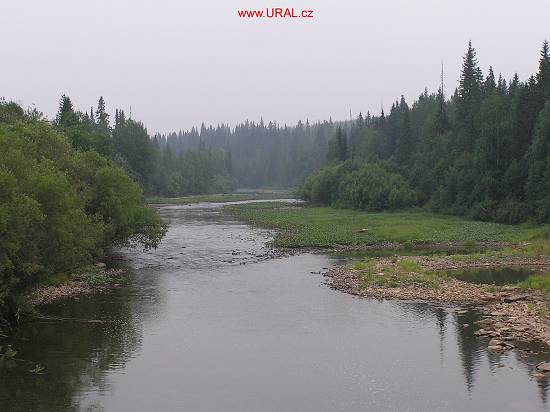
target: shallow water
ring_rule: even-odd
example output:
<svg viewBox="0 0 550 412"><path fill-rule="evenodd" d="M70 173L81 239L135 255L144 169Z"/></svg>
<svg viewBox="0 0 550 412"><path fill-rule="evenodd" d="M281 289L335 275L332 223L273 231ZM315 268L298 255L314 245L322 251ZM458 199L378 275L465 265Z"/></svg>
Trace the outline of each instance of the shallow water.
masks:
<svg viewBox="0 0 550 412"><path fill-rule="evenodd" d="M502 286L505 285L514 285L526 279L537 271L530 268L514 267L497 268L493 267L485 267L481 268L474 268L462 270L454 270L448 273L454 278L468 282L480 284L489 284Z"/></svg>
<svg viewBox="0 0 550 412"><path fill-rule="evenodd" d="M548 356L522 357L516 350L502 355L487 353L487 342L474 336L472 325L478 314L424 304L382 301L354 297L328 288L318 271L335 263L335 258L311 254L266 260L264 243L272 237L268 231L254 229L219 214L219 205L163 206L159 210L172 224L160 248L152 252L121 251L115 261L132 269L126 285L106 294L66 301L43 308L44 313L73 320L29 323L11 340L20 361L0 366L0 410L32 410L51 411L74 410L137 411L185 410L190 411L427 411L469 411L480 410L529 411L548 410L548 386L532 379L534 365ZM28 371L37 362L45 367L44 375L34 375Z"/></svg>

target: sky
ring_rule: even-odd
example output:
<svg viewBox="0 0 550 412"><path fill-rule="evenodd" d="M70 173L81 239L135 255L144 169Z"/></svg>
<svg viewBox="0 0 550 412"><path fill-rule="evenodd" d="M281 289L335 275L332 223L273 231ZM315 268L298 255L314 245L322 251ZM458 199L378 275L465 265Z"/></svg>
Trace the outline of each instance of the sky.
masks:
<svg viewBox="0 0 550 412"><path fill-rule="evenodd" d="M76 108L87 111L102 95L113 118L115 108L121 108L145 124L150 133L187 129L202 124L236 124L246 119L272 121L289 125L301 120L347 119L361 112L378 113L402 95L411 103L426 87L431 91L437 91L443 63L446 91L452 93L457 85L463 55L470 39L477 51L480 64L485 74L490 64L507 79L517 72L522 80L536 71L542 41L550 36L550 0L544 0L328 0L240 1L230 0L1 0L0 15L2 38L0 45L0 96L27 106L35 105L49 117L55 116L60 95L69 94ZM296 14L303 10L313 10L313 19L244 19L238 17L237 10L264 10L271 7L294 8Z"/></svg>

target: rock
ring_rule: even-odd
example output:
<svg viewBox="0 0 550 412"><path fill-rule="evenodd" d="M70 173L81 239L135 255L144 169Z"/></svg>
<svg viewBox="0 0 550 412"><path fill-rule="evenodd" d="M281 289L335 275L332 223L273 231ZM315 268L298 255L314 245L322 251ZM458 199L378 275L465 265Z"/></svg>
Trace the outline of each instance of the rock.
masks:
<svg viewBox="0 0 550 412"><path fill-rule="evenodd" d="M507 303L511 303L519 301L528 299L531 296L528 294L522 294L518 295L506 297L502 300Z"/></svg>
<svg viewBox="0 0 550 412"><path fill-rule="evenodd" d="M481 326L488 326L492 324L492 320L490 318L486 318L476 321L475 323Z"/></svg>
<svg viewBox="0 0 550 412"><path fill-rule="evenodd" d="M491 339L488 345L489 346L501 346L506 344L502 341L497 339Z"/></svg>
<svg viewBox="0 0 550 412"><path fill-rule="evenodd" d="M494 346L488 346L488 350L491 352L497 353L501 353L506 351L509 349L505 346L496 345Z"/></svg>
<svg viewBox="0 0 550 412"><path fill-rule="evenodd" d="M550 362L542 362L536 365L536 370L540 372L546 373L550 373Z"/></svg>
<svg viewBox="0 0 550 412"><path fill-rule="evenodd" d="M500 311L494 311L489 314L492 316L504 316L505 314L504 312Z"/></svg>
<svg viewBox="0 0 550 412"><path fill-rule="evenodd" d="M538 381L544 381L548 380L548 375L541 373L536 373L532 376Z"/></svg>
<svg viewBox="0 0 550 412"><path fill-rule="evenodd" d="M466 323L462 325L464 328L471 326L470 325Z"/></svg>
<svg viewBox="0 0 550 412"><path fill-rule="evenodd" d="M519 332L524 332L528 330L530 328L526 326L517 326L513 328L515 329L515 330Z"/></svg>
<svg viewBox="0 0 550 412"><path fill-rule="evenodd" d="M480 329L476 331L475 330L474 335L479 336L483 336L488 334L491 333L483 329Z"/></svg>
<svg viewBox="0 0 550 412"><path fill-rule="evenodd" d="M96 267L101 268L105 268L106 266L106 264L102 262L97 262L95 265Z"/></svg>
<svg viewBox="0 0 550 412"><path fill-rule="evenodd" d="M488 350L492 352L495 352L499 353L507 351L513 348L515 346L514 345L499 339L491 339L488 345Z"/></svg>

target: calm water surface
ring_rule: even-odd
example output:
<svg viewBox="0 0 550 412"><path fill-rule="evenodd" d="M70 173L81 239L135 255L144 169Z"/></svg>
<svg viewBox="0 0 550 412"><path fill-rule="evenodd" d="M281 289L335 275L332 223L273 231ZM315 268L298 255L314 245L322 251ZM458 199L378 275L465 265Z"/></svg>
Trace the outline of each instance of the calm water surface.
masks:
<svg viewBox="0 0 550 412"><path fill-rule="evenodd" d="M172 225L159 250L144 252L132 250L118 253L116 262L131 268L131 275L123 287L108 293L43 307L43 313L72 320L31 323L11 339L19 358L28 362L6 363L0 368L0 411L38 410L43 411L83 410L128 411L346 411L548 411L548 386L532 379L534 365L547 356L522 357L516 350L500 356L486 352L487 342L473 336L474 328L462 326L475 322L476 312L457 313L455 309L415 303L391 302L358 298L328 289L318 271L336 263L336 258L312 254L266 260L264 243L271 238L271 233L249 227L221 215L219 205L204 204L189 206L166 206L159 209ZM27 371L34 362L45 366L45 374L37 376Z"/></svg>

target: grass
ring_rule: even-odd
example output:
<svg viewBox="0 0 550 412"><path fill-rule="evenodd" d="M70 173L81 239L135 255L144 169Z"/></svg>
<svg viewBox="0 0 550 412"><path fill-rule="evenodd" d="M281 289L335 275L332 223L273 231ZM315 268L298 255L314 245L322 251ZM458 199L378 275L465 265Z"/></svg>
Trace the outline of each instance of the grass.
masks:
<svg viewBox="0 0 550 412"><path fill-rule="evenodd" d="M270 192L252 193L241 193L219 194L196 195L172 198L166 197L153 197L146 200L150 204L172 204L177 205L201 203L214 203L231 202L253 200L281 199L286 198L295 198L294 194L290 191L268 191Z"/></svg>
<svg viewBox="0 0 550 412"><path fill-rule="evenodd" d="M535 274L530 276L525 280L517 284L519 287L525 290L539 290L544 292L550 295L550 273L545 273L541 274Z"/></svg>
<svg viewBox="0 0 550 412"><path fill-rule="evenodd" d="M387 242L399 243L406 249L426 243L436 244L449 242L461 244L465 247L488 241L517 243L534 239L531 253L550 252L550 242L544 239L549 227L533 227L473 221L458 217L435 214L419 210L408 210L391 213L387 212L374 213L352 210L321 207L291 206L287 204L274 202L226 206L225 210L238 218L258 226L277 229L278 231L273 243L277 247L333 247L339 245L366 245Z"/></svg>
<svg viewBox="0 0 550 412"><path fill-rule="evenodd" d="M60 274L55 274L48 277L44 282L46 285L51 286L59 286L67 282L68 282L69 278L66 274L62 273L58 273Z"/></svg>
<svg viewBox="0 0 550 412"><path fill-rule="evenodd" d="M397 260L394 264L383 267L377 267L376 260L371 259L354 263L354 267L357 272L359 286L364 289L370 286L386 287L393 288L408 284L415 284L425 286L432 288L438 288L443 281L447 279L447 275L443 272L435 272L423 270L419 262L405 259Z"/></svg>

